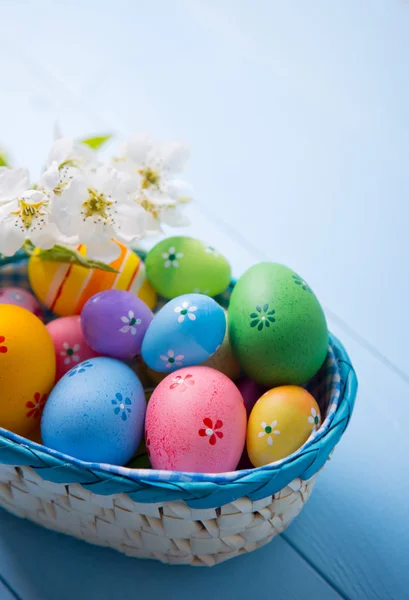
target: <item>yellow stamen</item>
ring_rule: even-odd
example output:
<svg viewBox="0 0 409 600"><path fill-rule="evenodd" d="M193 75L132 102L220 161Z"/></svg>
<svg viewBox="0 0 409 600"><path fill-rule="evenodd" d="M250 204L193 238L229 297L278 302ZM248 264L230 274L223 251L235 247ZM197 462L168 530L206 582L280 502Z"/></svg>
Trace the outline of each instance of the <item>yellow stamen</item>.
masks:
<svg viewBox="0 0 409 600"><path fill-rule="evenodd" d="M113 202L105 199L104 194L98 192L92 188L88 188L88 200L81 205L85 209L84 218L88 218L98 216L105 220L109 220L109 214L107 211L113 204Z"/></svg>
<svg viewBox="0 0 409 600"><path fill-rule="evenodd" d="M139 169L138 172L143 178L142 185L142 189L148 189L151 185L155 186L159 188L160 175L149 167L145 169Z"/></svg>
<svg viewBox="0 0 409 600"><path fill-rule="evenodd" d="M21 220L25 229L29 230L33 223L33 221L45 215L44 209L47 201L42 201L35 203L28 203L21 198L19 201L19 210L11 213L12 214L18 216Z"/></svg>

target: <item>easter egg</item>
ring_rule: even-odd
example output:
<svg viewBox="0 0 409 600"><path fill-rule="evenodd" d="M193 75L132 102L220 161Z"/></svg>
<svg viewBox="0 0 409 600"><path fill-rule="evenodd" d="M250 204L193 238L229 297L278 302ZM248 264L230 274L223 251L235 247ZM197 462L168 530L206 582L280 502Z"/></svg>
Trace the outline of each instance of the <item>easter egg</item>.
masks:
<svg viewBox="0 0 409 600"><path fill-rule="evenodd" d="M68 317L62 317L49 322L46 327L53 341L56 357L56 382L75 365L88 359L96 357L97 353L88 345L84 337L79 316L76 315Z"/></svg>
<svg viewBox="0 0 409 600"><path fill-rule="evenodd" d="M133 252L121 243L116 242L120 249L120 256L109 265L119 272L109 272L98 269L88 269L82 266L43 260L35 256L30 257L28 268L28 273L31 286L38 299L57 315L62 316L68 316L81 313L82 309L87 301L98 292L111 289L117 289L129 291L140 298L152 309L156 303L156 293L145 277L145 266L142 260ZM77 248L81 255L86 256L86 246L80 244Z"/></svg>
<svg viewBox="0 0 409 600"><path fill-rule="evenodd" d="M42 320L44 315L39 302L35 296L27 290L15 287L0 288L0 304L6 304L19 306L29 311Z"/></svg>
<svg viewBox="0 0 409 600"><path fill-rule="evenodd" d="M170 301L157 313L148 328L142 343L142 357L144 361L151 369L161 372L171 372L181 367L186 366L198 365L214 354L223 341L226 330L226 321L223 309L210 297L199 294L186 294Z"/></svg>
<svg viewBox="0 0 409 600"><path fill-rule="evenodd" d="M262 466L281 459L291 454L301 447L308 439L313 431L319 428L321 419L319 406L311 394L303 388L289 385L277 387L266 392L257 402L253 408L248 422L247 439L247 450L251 463L256 467Z"/></svg>
<svg viewBox="0 0 409 600"><path fill-rule="evenodd" d="M156 290L165 298L172 298L189 293L201 293L210 296L215 296L225 290L230 283L231 273L230 265L224 257L211 246L192 238L183 236L169 237L160 242L150 250L145 260L148 279Z"/></svg>
<svg viewBox="0 0 409 600"><path fill-rule="evenodd" d="M142 342L147 329L153 318L153 313L143 301L129 292L121 290L107 290L94 295L85 305L81 314L81 323L85 338L90 346L100 354L118 359L129 360L140 354Z"/></svg>
<svg viewBox="0 0 409 600"><path fill-rule="evenodd" d="M328 331L324 313L317 298L305 281L286 266L273 263L260 263L250 268L239 280L232 293L229 309L229 335L233 350L244 372L252 379L268 387L284 384L303 384L316 374L324 362L328 348Z"/></svg>
<svg viewBox="0 0 409 600"><path fill-rule="evenodd" d="M44 445L61 452L85 461L124 465L132 458L142 439L146 404L144 392L140 381L131 369L122 362L112 358L100 357L83 362L71 369L57 384L52 391L46 404L41 422L41 434Z"/></svg>
<svg viewBox="0 0 409 600"><path fill-rule="evenodd" d="M238 463L244 447L246 431L246 413L241 394L231 380L221 373L208 367L198 366L180 369L177 373L168 375L158 386L153 393L147 408L145 431L146 448L153 468L180 471L216 473L234 470Z"/></svg>
<svg viewBox="0 0 409 600"><path fill-rule="evenodd" d="M53 343L45 325L34 315L26 309L12 305L0 305L0 426L24 436L34 429L41 415L45 401L54 384L56 369L56 361Z"/></svg>

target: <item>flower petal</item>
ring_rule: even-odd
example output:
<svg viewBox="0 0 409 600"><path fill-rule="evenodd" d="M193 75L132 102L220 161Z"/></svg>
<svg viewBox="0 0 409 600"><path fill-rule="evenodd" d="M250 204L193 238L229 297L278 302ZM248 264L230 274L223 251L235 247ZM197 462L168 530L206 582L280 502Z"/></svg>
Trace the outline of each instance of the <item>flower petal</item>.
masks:
<svg viewBox="0 0 409 600"><path fill-rule="evenodd" d="M164 267L167 268L169 268L171 266L172 262L169 260L168 260L164 263Z"/></svg>
<svg viewBox="0 0 409 600"><path fill-rule="evenodd" d="M264 437L266 434L266 432L264 431L260 432L259 431L258 438Z"/></svg>
<svg viewBox="0 0 409 600"><path fill-rule="evenodd" d="M184 359L184 355L178 355L174 358L178 361L180 361Z"/></svg>
<svg viewBox="0 0 409 600"><path fill-rule="evenodd" d="M189 312L188 311L187 317L188 315L189 320L193 321L196 320L196 316L193 314Z"/></svg>
<svg viewBox="0 0 409 600"><path fill-rule="evenodd" d="M174 351L171 349L169 349L168 352L168 357L169 357L173 358L174 356Z"/></svg>
<svg viewBox="0 0 409 600"><path fill-rule="evenodd" d="M179 313L180 313L182 309L183 308L179 306L174 308L174 312Z"/></svg>
<svg viewBox="0 0 409 600"><path fill-rule="evenodd" d="M196 306L191 306L188 310L189 312L193 312L197 311L198 307Z"/></svg>
<svg viewBox="0 0 409 600"><path fill-rule="evenodd" d="M185 315L180 315L177 320L178 320L179 324L180 323L184 322L185 317L183 316Z"/></svg>
<svg viewBox="0 0 409 600"><path fill-rule="evenodd" d="M122 316L121 319L122 322L125 323L129 323L129 319L125 316Z"/></svg>
<svg viewBox="0 0 409 600"><path fill-rule="evenodd" d="M267 441L270 446L273 444L273 440L271 436L269 436Z"/></svg>
<svg viewBox="0 0 409 600"><path fill-rule="evenodd" d="M212 434L209 439L210 446L211 445L215 445L216 443L216 439L217 439L215 435L216 434Z"/></svg>
<svg viewBox="0 0 409 600"><path fill-rule="evenodd" d="M211 429L213 425L212 420L209 418L205 418L204 417L203 422L206 426L207 427Z"/></svg>

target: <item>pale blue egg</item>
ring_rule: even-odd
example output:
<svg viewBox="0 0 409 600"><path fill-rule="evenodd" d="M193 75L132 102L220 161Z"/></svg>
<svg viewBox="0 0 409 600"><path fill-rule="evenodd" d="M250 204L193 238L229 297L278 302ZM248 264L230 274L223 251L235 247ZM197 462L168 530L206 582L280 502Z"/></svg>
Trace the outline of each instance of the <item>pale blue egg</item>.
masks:
<svg viewBox="0 0 409 600"><path fill-rule="evenodd" d="M46 446L85 461L124 465L131 459L142 440L146 407L146 402L143 387L133 370L119 360L101 357L82 362L66 373L53 389L46 403L41 422L41 433L43 442Z"/></svg>
<svg viewBox="0 0 409 600"><path fill-rule="evenodd" d="M145 335L142 346L142 356L144 361L151 369L161 372L172 372L182 367L201 364L214 354L223 341L226 330L226 320L224 311L216 301L206 295L198 294L186 294L173 299L169 302L158 312L149 326Z"/></svg>

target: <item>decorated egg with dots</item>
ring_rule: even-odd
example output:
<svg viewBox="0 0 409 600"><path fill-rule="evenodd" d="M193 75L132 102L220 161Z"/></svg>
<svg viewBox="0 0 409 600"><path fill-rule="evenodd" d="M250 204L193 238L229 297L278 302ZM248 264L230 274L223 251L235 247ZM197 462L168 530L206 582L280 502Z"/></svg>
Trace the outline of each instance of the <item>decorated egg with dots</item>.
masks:
<svg viewBox="0 0 409 600"><path fill-rule="evenodd" d="M303 388L296 386L281 386L267 391L257 402L253 408L248 422L247 439L247 451L251 462L256 468L284 458L299 449L308 439L313 432L319 428L321 422L320 409L312 395Z"/></svg>
<svg viewBox="0 0 409 600"><path fill-rule="evenodd" d="M195 239L183 236L177 236L164 239L152 248L146 258L147 277L157 292L166 298L172 298L189 293L202 293L213 297L225 290L229 284L231 276L231 268L226 259L212 246Z"/></svg>
<svg viewBox="0 0 409 600"><path fill-rule="evenodd" d="M242 396L232 381L220 372L208 367L196 366L181 369L175 373L167 376L154 391L148 405L146 418L145 437L147 450L153 468L159 469L209 473L217 473L234 470L239 462L245 442L246 430L246 414Z"/></svg>
<svg viewBox="0 0 409 600"><path fill-rule="evenodd" d="M250 378L270 388L278 385L289 384L301 385L305 383L318 372L324 361L328 350L328 330L324 313L317 298L307 283L290 268L276 263L259 263L244 273L233 290L229 307L229 335L233 351L243 370Z"/></svg>
<svg viewBox="0 0 409 600"><path fill-rule="evenodd" d="M145 396L141 383L133 371L122 362L112 358L100 357L80 363L70 370L55 386L48 399L41 422L41 436L44 444L53 449L88 462L100 462L124 466L134 455L142 440L146 405Z"/></svg>
<svg viewBox="0 0 409 600"><path fill-rule="evenodd" d="M56 357L56 382L75 365L88 359L98 356L98 354L89 346L84 337L79 316L76 315L68 317L62 317L54 320L47 324L47 329L53 341Z"/></svg>
<svg viewBox="0 0 409 600"><path fill-rule="evenodd" d="M153 318L153 313L143 301L131 293L123 290L107 290L94 295L85 305L81 314L81 323L85 338L90 346L100 354L124 360L129 360L140 354L142 342L147 329Z"/></svg>
<svg viewBox="0 0 409 600"><path fill-rule="evenodd" d="M56 369L56 359L52 340L45 326L40 319L27 310L18 306L10 305L0 305L0 427L7 429L24 436L34 429L40 418L46 399L54 384Z"/></svg>
<svg viewBox="0 0 409 600"><path fill-rule="evenodd" d="M15 287L0 288L0 304L6 304L19 306L29 311L42 320L43 320L43 312L40 304L35 296L27 290Z"/></svg>
<svg viewBox="0 0 409 600"><path fill-rule="evenodd" d="M60 316L68 316L76 314L80 314L86 302L98 292L111 289L127 290L137 296L151 308L155 306L157 298L156 293L145 277L145 264L136 254L121 243L117 242L120 250L120 256L109 265L118 272L109 272L98 269L88 269L82 266L43 260L35 256L30 257L28 271L31 286L38 299L46 305L51 311ZM81 255L86 256L86 246L81 245L77 248Z"/></svg>
<svg viewBox="0 0 409 600"><path fill-rule="evenodd" d="M226 321L224 312L220 305L210 297L200 294L186 294L170 301L157 313L148 328L142 343L142 357L147 366L156 371L168 373L185 366L198 365L209 359L216 352L224 340L226 329Z"/></svg>

